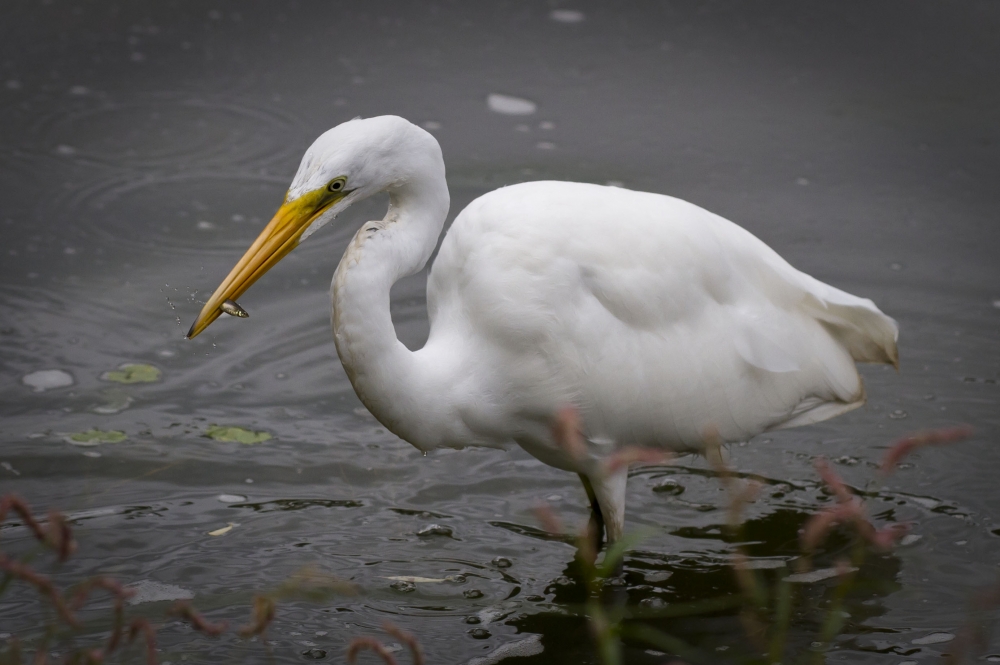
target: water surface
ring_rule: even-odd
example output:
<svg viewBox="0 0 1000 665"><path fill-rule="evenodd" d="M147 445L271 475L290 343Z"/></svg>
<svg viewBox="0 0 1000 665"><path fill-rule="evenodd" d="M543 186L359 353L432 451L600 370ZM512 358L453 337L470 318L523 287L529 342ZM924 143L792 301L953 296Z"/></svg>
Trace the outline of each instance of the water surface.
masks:
<svg viewBox="0 0 1000 665"><path fill-rule="evenodd" d="M308 240L241 299L251 319L222 319L193 342L182 338L202 303L275 210L305 148L319 132L357 115L396 113L431 129L444 148L455 214L474 197L504 184L542 178L611 182L688 199L746 226L803 271L874 301L900 323L901 369L864 368L869 405L823 424L761 437L731 450L733 464L769 483L747 515L752 556L766 563L794 558L798 528L829 499L816 482L813 460L826 455L852 485L865 487L889 441L909 431L969 422L978 434L958 447L922 451L871 500L870 511L884 521L911 521L917 540L861 570L872 592L856 599L828 662L883 663L933 660L950 646L927 636L955 632L966 620L968 598L1000 573L998 412L1000 367L999 89L1000 10L995 3L714 3L547 4L175 2L113 5L67 1L13 4L0 39L0 491L17 491L40 511L57 507L73 516L80 552L56 575L62 582L101 572L143 586L153 600L130 609L161 622L161 661L300 661L317 648L336 661L351 638L376 633L387 619L419 635L432 663L465 663L535 634L545 651L514 663L596 663L584 622L572 614L582 595L571 544L544 536L531 509L545 500L574 528L586 519L584 495L575 477L542 465L520 451L440 451L425 457L381 428L356 399L337 358L329 330L328 279L356 227L383 214L385 201L367 202ZM668 604L733 593L723 491L697 458L633 472L627 525L652 534L627 556L624 574L629 603ZM187 595L212 618L245 622L254 593L273 588L308 564L355 583L360 596L283 603L270 633L271 651L232 636L211 640L162 617L169 596ZM725 661L748 647L736 614L726 612L658 624ZM396 285L391 303L399 337L414 349L427 337L423 273ZM11 588L0 600L0 632L33 635L40 615L34 595ZM120 384L100 378L125 363L150 363L163 373L154 383ZM52 368L71 374L73 385L35 392L22 378ZM253 446L205 436L217 424L271 435ZM67 437L94 429L124 432L125 441L83 447ZM801 647L816 635L816 614L797 617L790 640ZM5 552L31 549L24 528L2 530ZM662 662L646 645L627 644L628 663ZM831 583L815 583L807 592L816 607L829 601ZM669 480L685 488L682 494L655 490ZM452 535L418 535L433 523ZM407 585L392 577L444 579Z"/></svg>

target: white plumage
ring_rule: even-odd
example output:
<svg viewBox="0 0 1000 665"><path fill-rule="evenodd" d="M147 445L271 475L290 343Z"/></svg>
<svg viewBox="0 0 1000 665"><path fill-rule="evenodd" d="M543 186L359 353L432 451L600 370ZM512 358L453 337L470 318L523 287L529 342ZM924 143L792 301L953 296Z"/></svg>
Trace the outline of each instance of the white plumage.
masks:
<svg viewBox="0 0 1000 665"><path fill-rule="evenodd" d="M192 329L192 336L209 324L223 299L236 297L295 244L358 199L383 190L390 194L390 209L383 221L366 223L354 237L335 274L332 291L334 336L343 365L362 402L387 428L421 449L517 443L543 462L588 476L612 540L622 535L626 472L598 475L594 461L627 444L681 451L702 449L706 430L713 427L725 441L745 440L763 431L814 423L860 406L866 397L855 361L896 363L896 325L869 300L855 297L798 271L746 230L695 205L667 196L580 183L534 182L504 187L476 199L460 213L444 239L427 284L430 335L424 348L412 353L396 339L389 312L389 290L395 281L422 268L434 249L445 220L449 202L440 147L430 134L397 117L346 122L321 136L307 152L280 212L208 303ZM551 439L554 413L570 404L580 411L591 458L573 459ZM347 183L334 193L336 178Z"/></svg>

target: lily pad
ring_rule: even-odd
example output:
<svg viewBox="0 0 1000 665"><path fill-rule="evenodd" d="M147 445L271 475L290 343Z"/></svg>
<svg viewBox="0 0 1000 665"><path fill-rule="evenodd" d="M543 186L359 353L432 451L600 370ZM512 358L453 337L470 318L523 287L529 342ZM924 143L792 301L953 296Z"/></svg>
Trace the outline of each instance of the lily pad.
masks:
<svg viewBox="0 0 1000 665"><path fill-rule="evenodd" d="M229 426L211 425L206 432L206 436L218 441L229 442L237 442L250 445L267 441L271 439L273 435L263 431L257 432L239 427L233 426Z"/></svg>
<svg viewBox="0 0 1000 665"><path fill-rule="evenodd" d="M107 431L95 429L73 433L69 434L66 438L69 443L78 446L94 446L106 443L119 443L123 441L127 438L125 432L116 430Z"/></svg>
<svg viewBox="0 0 1000 665"><path fill-rule="evenodd" d="M154 366L148 364L126 363L119 366L117 370L104 372L101 376L101 380L111 381L124 384L141 383L151 383L159 380L162 374L161 370Z"/></svg>
<svg viewBox="0 0 1000 665"><path fill-rule="evenodd" d="M133 402L133 398L119 389L113 388L103 392L103 396L105 400L104 404L97 405L91 408L92 412L104 415L115 414L127 409Z"/></svg>

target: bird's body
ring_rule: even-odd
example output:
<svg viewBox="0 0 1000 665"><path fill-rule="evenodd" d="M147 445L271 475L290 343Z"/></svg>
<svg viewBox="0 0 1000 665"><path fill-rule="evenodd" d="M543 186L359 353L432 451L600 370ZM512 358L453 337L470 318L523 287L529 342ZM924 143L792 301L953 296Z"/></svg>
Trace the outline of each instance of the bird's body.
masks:
<svg viewBox="0 0 1000 665"><path fill-rule="evenodd" d="M397 173L383 177L378 189L391 195L386 219L365 224L356 234L336 271L332 290L334 335L343 365L362 402L387 428L424 451L442 447L519 445L544 462L588 477L606 518L609 538L621 537L626 472L601 476L592 463L626 445L681 451L699 451L710 428L727 441L745 440L763 431L818 422L862 405L865 394L855 361L896 363L896 325L868 300L852 296L796 270L762 242L737 225L692 204L666 196L580 183L535 182L505 187L478 198L459 214L443 241L427 282L430 334L424 348L411 352L397 340L389 312L389 290L395 281L424 267L436 244L448 210L448 196L440 150L431 135L396 117L347 122L322 136L307 153L290 190L286 208L351 167L335 162L365 130L377 136L376 153L396 158ZM588 446L586 460L574 457L552 440L553 414L569 404L579 410ZM239 265L215 295L234 297L243 291L232 286ZM332 218L324 208L311 217L322 222Z"/></svg>

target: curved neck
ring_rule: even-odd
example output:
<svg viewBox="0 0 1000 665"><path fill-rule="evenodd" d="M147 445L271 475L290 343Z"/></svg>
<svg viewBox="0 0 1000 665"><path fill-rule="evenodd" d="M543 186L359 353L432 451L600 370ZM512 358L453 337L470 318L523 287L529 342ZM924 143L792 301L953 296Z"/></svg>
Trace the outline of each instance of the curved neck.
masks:
<svg viewBox="0 0 1000 665"><path fill-rule="evenodd" d="M397 339L390 313L390 289L396 281L423 269L437 243L450 205L447 185L442 174L423 174L389 189L390 205L384 220L364 224L351 241L335 273L331 292L333 309L332 322L336 346L344 368L360 400L389 430L420 448L425 441L431 448L433 435L425 426L414 432L415 423L424 423L433 410L427 402L435 392L411 352Z"/></svg>

